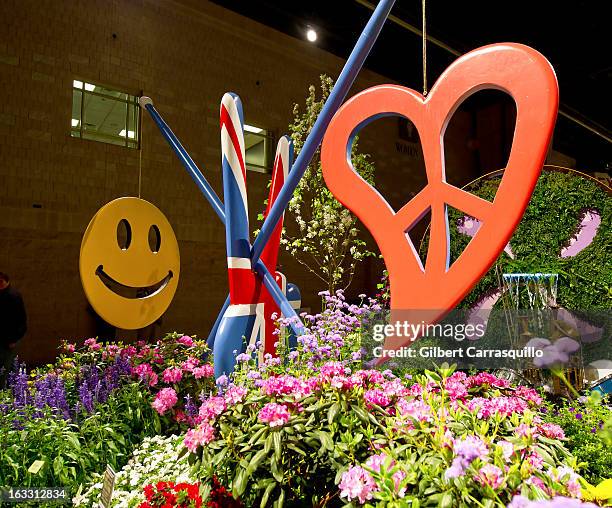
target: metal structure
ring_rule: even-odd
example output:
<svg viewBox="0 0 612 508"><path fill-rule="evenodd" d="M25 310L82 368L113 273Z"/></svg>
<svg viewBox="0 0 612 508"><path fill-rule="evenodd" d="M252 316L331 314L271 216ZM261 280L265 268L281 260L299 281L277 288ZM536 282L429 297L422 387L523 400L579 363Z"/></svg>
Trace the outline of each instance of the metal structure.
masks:
<svg viewBox="0 0 612 508"><path fill-rule="evenodd" d="M374 236L382 252L390 274L392 320L399 319L398 311L412 309L429 312L428 321L434 322L451 310L489 268L506 244L525 210L541 169L551 137L558 106L558 92L555 74L547 60L533 49L517 44L499 44L478 49L460 58L444 72L427 97L407 88L385 85L365 90L340 107L389 15L395 0L381 0L359 38L302 148L281 186L274 185L265 220L253 244L249 240L244 152L242 106L236 94L225 94L221 105L222 157L225 204L221 201L194 162L156 110L149 97L139 99L225 226L230 293L208 338L215 354L215 375L231 373L234 364L233 353L245 350L246 343L261 335L257 320L268 313L261 308L277 306L285 317L291 318L291 326L296 336L303 332L303 326L275 277L277 244L284 212L298 184L324 136L322 159L324 177L331 192L358 216ZM441 140L450 117L465 98L484 88L497 88L507 91L517 103L517 130L506 173L494 202L490 203L446 183ZM390 115L407 117L416 125L423 143L428 179L428 186L396 214L375 190L354 172L350 160L352 140L362 127L377 118ZM461 257L450 268L446 205L452 205L481 220L483 225ZM432 214L432 240L426 266L421 265L406 232L431 208ZM273 178L276 183L291 157L281 155L288 150L280 146ZM385 349L395 349L403 345L392 337L385 342Z"/></svg>

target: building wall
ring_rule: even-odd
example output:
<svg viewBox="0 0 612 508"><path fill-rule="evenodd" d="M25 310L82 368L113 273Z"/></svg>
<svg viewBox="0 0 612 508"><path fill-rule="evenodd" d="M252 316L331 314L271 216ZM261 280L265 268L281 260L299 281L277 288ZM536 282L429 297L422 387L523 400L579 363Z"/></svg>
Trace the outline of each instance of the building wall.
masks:
<svg viewBox="0 0 612 508"><path fill-rule="evenodd" d="M73 79L103 84L135 94L149 95L220 196L221 192L218 104L223 92L232 90L242 97L247 122L267 127L282 136L292 118L293 103L303 103L309 84L316 83L322 72L336 78L344 61L308 43L289 37L203 0L4 0L0 5L0 89L3 99L0 109L0 270L10 274L14 285L23 293L29 317L29 331L18 352L32 364L50 360L61 338L82 339L95 334L94 322L79 282L78 261L81 237L90 219L103 204L117 197L137 194L140 163L142 172L142 197L158 206L167 216L179 239L182 267L179 289L162 325L163 331L176 330L206 336L227 292L224 235L222 226L146 113L142 118L142 155L136 150L69 137ZM360 137L361 150L371 153L377 167L377 187L394 203L403 203L426 182L419 144L398 140L396 120L375 121ZM472 114L459 111L449 128L447 154L452 183L465 183L478 175L469 141ZM316 310L319 303L316 293L323 287L285 254L281 258L284 273L301 287L305 306ZM367 261L358 271L351 291L373 293L382 268L379 261ZM263 206L269 176L249 171L248 182L252 222ZM366 69L361 72L352 93L389 80ZM120 337L134 334L118 332Z"/></svg>

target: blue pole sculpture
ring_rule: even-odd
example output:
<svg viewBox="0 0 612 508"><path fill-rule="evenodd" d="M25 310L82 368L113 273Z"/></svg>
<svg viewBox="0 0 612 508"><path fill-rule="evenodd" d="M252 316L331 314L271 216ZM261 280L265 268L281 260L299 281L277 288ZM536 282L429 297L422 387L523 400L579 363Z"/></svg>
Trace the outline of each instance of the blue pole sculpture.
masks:
<svg viewBox="0 0 612 508"><path fill-rule="evenodd" d="M139 99L140 106L146 109L171 147L175 152L202 193L209 202L223 223L225 224L225 217L224 206L220 199L188 153L155 108L151 98L144 96Z"/></svg>
<svg viewBox="0 0 612 508"><path fill-rule="evenodd" d="M250 251L250 259L244 259L242 255L235 259L231 259L231 253L234 249L234 240L228 236L228 263L236 263L236 267L245 265L244 261L249 261L248 269L256 272L285 317L290 318L293 330L298 335L303 332L303 326L291 305L276 283L275 279L260 258L268 242L273 235L298 184L319 145L331 120L346 96L379 34L387 18L395 0L381 0L364 29L340 74L337 81L305 142L303 147L276 199L269 211L260 231ZM142 97L139 102L148 112L197 185L226 227L226 235L230 234L227 229L225 207L187 152L155 109L150 98ZM243 305L232 305L228 297L213 327L209 341L209 345L218 334L228 338L233 332L226 327L233 322L223 317L242 317ZM230 372L233 368L233 361L226 358L219 362L219 371ZM247 235L246 242L241 241L238 250L242 253L244 244L250 247ZM244 187L243 198L246 212L246 189ZM255 317L245 312L244 317L250 319ZM250 324L243 329L253 329ZM233 143L240 142L234 138ZM238 340L242 344L242 336Z"/></svg>
<svg viewBox="0 0 612 508"><path fill-rule="evenodd" d="M251 257L254 262L258 260L265 246L293 195L293 193L318 147L332 118L341 105L378 36L396 0L381 0L364 29L340 74L337 81L304 144L300 153L292 167L287 180L263 224L259 234L255 240L251 253Z"/></svg>
<svg viewBox="0 0 612 508"><path fill-rule="evenodd" d="M196 184L215 211L225 226L226 220L223 203L181 143L155 108L152 101L149 97L141 97L139 103L146 109L164 137L176 154ZM274 277L260 260L254 263L254 268L267 275L262 281L279 307L284 316L291 319L293 331L298 335L303 332L303 325L291 307L287 305L286 298L278 291L278 287L274 282ZM225 301L208 338L208 342L211 349L222 317L229 305L229 295Z"/></svg>

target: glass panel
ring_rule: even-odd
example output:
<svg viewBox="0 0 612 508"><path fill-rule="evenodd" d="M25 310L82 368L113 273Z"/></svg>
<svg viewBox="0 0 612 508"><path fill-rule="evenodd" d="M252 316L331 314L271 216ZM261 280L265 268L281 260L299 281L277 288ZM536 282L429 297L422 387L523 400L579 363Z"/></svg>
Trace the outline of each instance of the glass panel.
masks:
<svg viewBox="0 0 612 508"><path fill-rule="evenodd" d="M127 107L126 103L103 97L86 93L85 98L83 121L83 138L90 139L126 146L127 145L125 136Z"/></svg>
<svg viewBox="0 0 612 508"><path fill-rule="evenodd" d="M87 92L91 92L109 97L127 101L129 96L125 93L107 88L102 86L88 83L85 83L85 89Z"/></svg>
<svg viewBox="0 0 612 508"><path fill-rule="evenodd" d="M263 168L267 167L267 152L265 131L262 130L261 133L256 134L248 131L245 132L245 156L247 165L257 166Z"/></svg>
<svg viewBox="0 0 612 508"><path fill-rule="evenodd" d="M82 91L74 89L73 90L72 108L71 123L71 135L75 137L80 137L81 110L82 96Z"/></svg>
<svg viewBox="0 0 612 508"><path fill-rule="evenodd" d="M73 80L73 98L71 122L71 136L134 148L138 148L139 128L139 111L138 98L123 92L110 89L103 86L78 80Z"/></svg>

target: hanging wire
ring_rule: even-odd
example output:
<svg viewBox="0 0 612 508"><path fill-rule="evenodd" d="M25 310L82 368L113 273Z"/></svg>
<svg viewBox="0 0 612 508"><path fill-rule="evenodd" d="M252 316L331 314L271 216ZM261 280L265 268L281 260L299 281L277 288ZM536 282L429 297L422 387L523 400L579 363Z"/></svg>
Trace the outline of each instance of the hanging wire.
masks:
<svg viewBox="0 0 612 508"><path fill-rule="evenodd" d="M423 95L426 96L428 92L427 81L427 45L426 22L426 0L422 0L422 54L423 76Z"/></svg>
<svg viewBox="0 0 612 508"><path fill-rule="evenodd" d="M139 144L140 142L139 151L139 163L138 184L138 196L139 200L141 198L142 178L142 155L143 147L142 138L143 130L141 125L140 127L140 137Z"/></svg>

